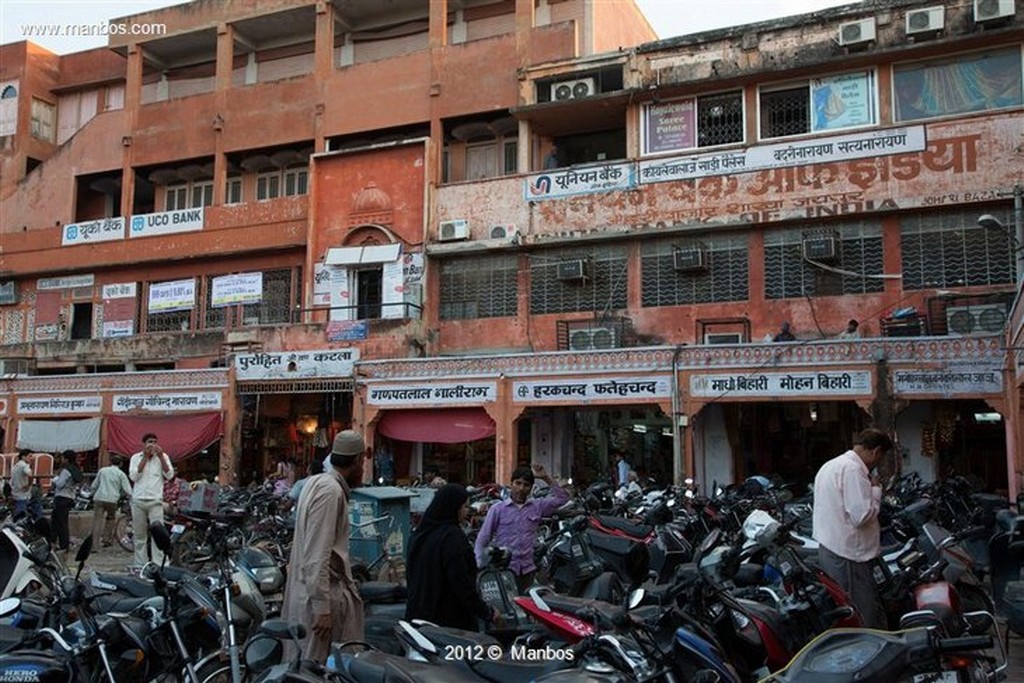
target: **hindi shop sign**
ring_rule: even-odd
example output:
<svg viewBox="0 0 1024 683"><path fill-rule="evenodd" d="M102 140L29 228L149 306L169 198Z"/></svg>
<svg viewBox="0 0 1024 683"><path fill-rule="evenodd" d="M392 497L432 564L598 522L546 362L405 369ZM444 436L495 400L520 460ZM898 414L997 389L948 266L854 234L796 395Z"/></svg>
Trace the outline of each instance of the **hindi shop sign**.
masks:
<svg viewBox="0 0 1024 683"><path fill-rule="evenodd" d="M189 279L168 282L154 283L150 285L148 304L148 311L153 312L167 312L192 309L195 304L196 282L193 278Z"/></svg>
<svg viewBox="0 0 1024 683"><path fill-rule="evenodd" d="M349 377L353 375L354 364L359 358L359 350L355 348L287 352L273 352L236 355L234 361L237 380L266 380L341 377Z"/></svg>
<svg viewBox="0 0 1024 683"><path fill-rule="evenodd" d="M691 179L805 165L835 162L922 151L926 148L925 131L923 125L904 128L868 131L844 135L820 137L792 143L777 143L758 146L742 150L640 161L638 165L638 180L640 184Z"/></svg>
<svg viewBox="0 0 1024 683"><path fill-rule="evenodd" d="M37 398L18 398L16 406L17 413L21 416L59 414L94 414L102 412L102 397L97 395L89 396L72 396Z"/></svg>
<svg viewBox="0 0 1024 683"><path fill-rule="evenodd" d="M80 223L63 225L62 240L62 246L71 246L81 244L103 242L124 239L126 222L124 217L116 217L112 218L106 218Z"/></svg>
<svg viewBox="0 0 1024 683"><path fill-rule="evenodd" d="M527 201L554 199L568 196L629 189L635 186L635 169L633 163L619 163L590 167L558 169L530 176L525 179L524 194Z"/></svg>
<svg viewBox="0 0 1024 683"><path fill-rule="evenodd" d="M567 380L529 381L515 382L513 388L513 402L518 403L559 402L567 401L585 403L612 401L671 398L671 382L668 376L607 378Z"/></svg>
<svg viewBox="0 0 1024 683"><path fill-rule="evenodd" d="M893 371L893 393L898 396L909 395L926 395L947 397L957 395L1002 394L1004 390L1002 370L998 368L976 368L968 366L936 369L903 369Z"/></svg>
<svg viewBox="0 0 1024 683"><path fill-rule="evenodd" d="M149 411L174 412L200 410L222 410L222 395L218 392L200 392L196 393L177 393L125 395L114 395L113 400L113 412L127 412L139 409Z"/></svg>
<svg viewBox="0 0 1024 683"><path fill-rule="evenodd" d="M221 307L242 304L257 304L262 301L263 285L263 273L259 272L228 275L216 277L212 280L211 307Z"/></svg>
<svg viewBox="0 0 1024 683"><path fill-rule="evenodd" d="M797 397L842 395L847 396L867 396L872 394L872 373L868 371L840 371L830 370L817 372L693 375L690 379L690 395L694 397L711 398L752 397Z"/></svg>
<svg viewBox="0 0 1024 683"><path fill-rule="evenodd" d="M407 385L369 386L367 394L367 403L372 405L391 406L400 406L413 404L454 405L476 404L497 401L497 385L494 381L482 383L440 383Z"/></svg>
<svg viewBox="0 0 1024 683"><path fill-rule="evenodd" d="M203 230L204 224L204 210L202 207L131 216L130 228L129 238L147 237Z"/></svg>

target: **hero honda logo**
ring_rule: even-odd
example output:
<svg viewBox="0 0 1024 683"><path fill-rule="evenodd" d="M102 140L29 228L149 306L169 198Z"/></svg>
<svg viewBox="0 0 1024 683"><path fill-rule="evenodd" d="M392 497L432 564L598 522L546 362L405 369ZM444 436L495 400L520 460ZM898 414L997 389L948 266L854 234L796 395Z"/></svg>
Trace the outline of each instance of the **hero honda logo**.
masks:
<svg viewBox="0 0 1024 683"><path fill-rule="evenodd" d="M41 680L40 674L42 673L43 667L39 665L25 664L27 665L13 665L0 670L0 683L35 683Z"/></svg>

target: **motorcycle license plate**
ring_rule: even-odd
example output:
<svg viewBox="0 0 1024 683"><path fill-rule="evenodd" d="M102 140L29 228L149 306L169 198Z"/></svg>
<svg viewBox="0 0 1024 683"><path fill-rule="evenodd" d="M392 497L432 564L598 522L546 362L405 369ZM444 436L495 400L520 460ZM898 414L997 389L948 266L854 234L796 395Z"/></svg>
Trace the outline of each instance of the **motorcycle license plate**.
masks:
<svg viewBox="0 0 1024 683"><path fill-rule="evenodd" d="M942 671L942 672L919 674L915 675L913 679L914 683L957 683L958 679L957 672L953 671Z"/></svg>
<svg viewBox="0 0 1024 683"><path fill-rule="evenodd" d="M174 524L171 528L171 534L183 534L186 529L184 525L180 524Z"/></svg>

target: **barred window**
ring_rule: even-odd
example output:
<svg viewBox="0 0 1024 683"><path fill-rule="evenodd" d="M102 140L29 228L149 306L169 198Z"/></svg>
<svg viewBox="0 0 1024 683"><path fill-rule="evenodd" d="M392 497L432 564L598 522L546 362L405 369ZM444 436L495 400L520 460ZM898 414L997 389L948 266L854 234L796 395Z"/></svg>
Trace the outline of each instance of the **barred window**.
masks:
<svg viewBox="0 0 1024 683"><path fill-rule="evenodd" d="M580 311L603 313L613 310L627 308L627 252L624 246L605 246L584 250L578 249L551 250L532 255L530 261L530 310L531 314L541 314ZM586 277L580 280L563 280L558 277L560 263L575 259L583 259L587 270Z"/></svg>
<svg viewBox="0 0 1024 683"><path fill-rule="evenodd" d="M999 219L1004 226L1013 226L1013 221L1010 210L1002 206L973 206L960 211L953 209L904 215L901 219L903 289L908 290L938 287L957 287L1014 283L1015 275L1012 228L1004 230L985 228L977 224L978 216L988 213Z"/></svg>
<svg viewBox="0 0 1024 683"><path fill-rule="evenodd" d="M809 107L809 92L806 85L794 88L762 92L760 98L761 132L761 138L771 138L803 134L810 132Z"/></svg>
<svg viewBox="0 0 1024 683"><path fill-rule="evenodd" d="M763 89L760 93L760 138L765 139L845 129L853 127L873 125L877 123L877 103L874 71L858 71L820 77L801 83Z"/></svg>
<svg viewBox="0 0 1024 683"><path fill-rule="evenodd" d="M697 117L698 121L698 146L703 147L742 142L744 138L742 91L716 95L699 97Z"/></svg>
<svg viewBox="0 0 1024 683"><path fill-rule="evenodd" d="M441 261L440 274L440 319L449 320L517 316L517 258L514 254L497 256L473 257Z"/></svg>
<svg viewBox="0 0 1024 683"><path fill-rule="evenodd" d="M643 154L651 154L743 142L744 137L743 103L742 90L692 98L684 98L646 104L643 108L642 123Z"/></svg>
<svg viewBox="0 0 1024 683"><path fill-rule="evenodd" d="M706 267L678 270L675 255L680 246L694 244L689 240L669 239L643 243L641 253L642 306L647 307L748 300L749 296L748 273L749 275L747 234L700 236L696 244L705 249Z"/></svg>
<svg viewBox="0 0 1024 683"><path fill-rule="evenodd" d="M146 324L146 332L152 332L187 331L191 329L191 323L192 309L187 310L148 313Z"/></svg>
<svg viewBox="0 0 1024 683"><path fill-rule="evenodd" d="M803 257L803 242L805 231L796 229L765 232L765 297L770 299L873 293L884 291L884 281L880 278L861 277L864 275L879 275L883 273L882 229L878 222L857 221L828 226L837 236L837 259L828 265L851 274L838 273L807 262Z"/></svg>
<svg viewBox="0 0 1024 683"><path fill-rule="evenodd" d="M298 303L298 284L301 280L301 268L266 271L262 274L262 302L237 306L212 307L212 280L221 275L212 275L204 277L205 301L205 329L221 329L225 327L228 311L231 311L235 326L251 326L287 323L291 321L291 311ZM237 314L240 307L241 315Z"/></svg>

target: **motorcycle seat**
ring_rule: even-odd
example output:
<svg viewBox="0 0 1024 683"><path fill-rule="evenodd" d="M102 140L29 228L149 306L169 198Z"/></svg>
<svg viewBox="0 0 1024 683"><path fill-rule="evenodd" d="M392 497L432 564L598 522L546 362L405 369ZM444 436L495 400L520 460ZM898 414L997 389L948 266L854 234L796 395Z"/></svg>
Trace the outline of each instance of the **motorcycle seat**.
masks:
<svg viewBox="0 0 1024 683"><path fill-rule="evenodd" d="M400 603L405 601L407 597L407 590L402 584L393 582L375 581L370 581L359 584L358 589L360 595L365 603L388 604Z"/></svg>
<svg viewBox="0 0 1024 683"><path fill-rule="evenodd" d="M638 540L642 540L654 532L654 527L644 524L634 522L616 516L599 514L594 516L598 523L605 528L621 531L633 537Z"/></svg>
<svg viewBox="0 0 1024 683"><path fill-rule="evenodd" d="M738 569L732 580L737 587L747 587L759 585L764 581L764 566L760 564L750 563L743 563Z"/></svg>
<svg viewBox="0 0 1024 683"><path fill-rule="evenodd" d="M486 648L491 646L500 645L499 641L490 635L478 632L424 624L416 626L419 632L437 646L442 653L449 647L457 649L470 647L474 649L478 647Z"/></svg>
<svg viewBox="0 0 1024 683"><path fill-rule="evenodd" d="M589 623L593 623L595 614L599 624L605 629L614 627L616 616L623 612L622 608L602 601L560 595L553 593L545 593L542 598L553 610L571 615Z"/></svg>
<svg viewBox="0 0 1024 683"><path fill-rule="evenodd" d="M98 613L129 613L141 606L151 601L157 606L162 605L162 598L155 596L143 596L139 597L131 596L126 596L119 594L107 594L98 596L92 600L91 605Z"/></svg>
<svg viewBox="0 0 1024 683"><path fill-rule="evenodd" d="M108 586L112 586L120 593L135 597L150 597L156 594L152 581L142 579L134 576L122 574L95 573L93 586L103 589ZM97 582L108 585L98 585Z"/></svg>
<svg viewBox="0 0 1024 683"><path fill-rule="evenodd" d="M382 683L393 681L414 681L418 683L443 683L449 681L457 683L479 682L479 677L469 673L464 667L454 665L450 666L412 661L400 656L369 650L346 658L345 668L350 677L363 683Z"/></svg>
<svg viewBox="0 0 1024 683"><path fill-rule="evenodd" d="M473 671L488 681L496 683L519 683L523 681L533 681L543 676L572 667L576 664L573 660L552 659L539 662L496 660L483 659L472 664Z"/></svg>

